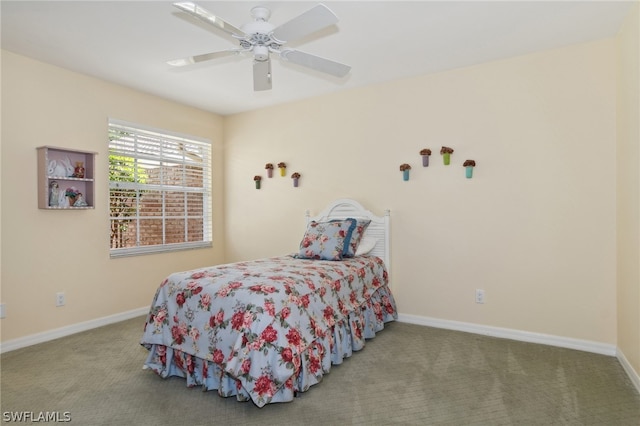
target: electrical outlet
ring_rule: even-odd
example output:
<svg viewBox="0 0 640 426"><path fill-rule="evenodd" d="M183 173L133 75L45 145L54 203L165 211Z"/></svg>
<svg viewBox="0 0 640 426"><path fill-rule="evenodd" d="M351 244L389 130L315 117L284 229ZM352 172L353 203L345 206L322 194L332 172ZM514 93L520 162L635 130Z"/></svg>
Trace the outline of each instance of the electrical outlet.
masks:
<svg viewBox="0 0 640 426"><path fill-rule="evenodd" d="M0 319L5 318L6 314L5 308L5 304L3 303L1 303L0 306Z"/></svg>
<svg viewBox="0 0 640 426"><path fill-rule="evenodd" d="M476 289L476 291L475 300L477 304L484 304L485 300L485 291L482 289Z"/></svg>
<svg viewBox="0 0 640 426"><path fill-rule="evenodd" d="M59 292L57 293L56 294L56 305L57 307L64 306L66 302L64 292Z"/></svg>

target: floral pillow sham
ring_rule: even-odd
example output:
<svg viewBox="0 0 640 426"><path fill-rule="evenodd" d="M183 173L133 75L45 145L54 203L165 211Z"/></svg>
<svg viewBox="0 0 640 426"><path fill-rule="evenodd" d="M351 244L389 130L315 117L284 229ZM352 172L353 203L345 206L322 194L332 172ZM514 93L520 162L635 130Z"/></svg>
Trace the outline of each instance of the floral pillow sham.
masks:
<svg viewBox="0 0 640 426"><path fill-rule="evenodd" d="M300 244L299 252L296 256L297 258L323 260L342 260L345 252L345 248L349 246L352 237L352 233L357 226L357 220L349 218L342 220L333 220L326 222L318 222L314 221L310 222L303 238Z"/></svg>

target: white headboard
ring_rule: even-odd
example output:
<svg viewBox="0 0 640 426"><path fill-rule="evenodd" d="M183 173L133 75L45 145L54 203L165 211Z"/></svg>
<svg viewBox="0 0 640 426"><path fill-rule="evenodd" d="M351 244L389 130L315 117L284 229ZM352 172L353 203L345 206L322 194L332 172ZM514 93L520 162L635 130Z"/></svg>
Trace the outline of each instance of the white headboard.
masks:
<svg viewBox="0 0 640 426"><path fill-rule="evenodd" d="M350 218L371 220L370 224L366 230L365 235L375 239L376 243L375 248L369 253L383 259L389 276L391 276L390 271L390 211L386 210L384 216L378 216L367 210L357 201L350 199L338 199L333 202L316 216L311 217L308 209L306 213L307 224L311 221L324 221L334 219L343 219Z"/></svg>

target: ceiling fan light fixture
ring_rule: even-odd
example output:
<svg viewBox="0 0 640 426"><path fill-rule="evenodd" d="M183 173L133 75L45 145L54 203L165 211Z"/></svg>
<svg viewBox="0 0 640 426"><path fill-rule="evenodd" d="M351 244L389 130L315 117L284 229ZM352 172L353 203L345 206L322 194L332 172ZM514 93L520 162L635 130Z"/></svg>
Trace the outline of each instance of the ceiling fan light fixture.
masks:
<svg viewBox="0 0 640 426"><path fill-rule="evenodd" d="M254 54L254 59L257 61L265 61L269 59L269 50L267 46L261 45L256 45L253 50Z"/></svg>

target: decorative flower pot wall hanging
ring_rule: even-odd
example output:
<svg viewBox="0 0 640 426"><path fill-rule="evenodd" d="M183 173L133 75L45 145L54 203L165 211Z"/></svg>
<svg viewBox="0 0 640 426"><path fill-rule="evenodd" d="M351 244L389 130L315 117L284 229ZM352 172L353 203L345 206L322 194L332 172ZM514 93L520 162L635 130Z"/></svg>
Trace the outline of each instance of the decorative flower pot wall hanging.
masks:
<svg viewBox="0 0 640 426"><path fill-rule="evenodd" d="M443 146L440 151L440 153L443 157L444 166L445 165L449 165L450 163L450 156L454 151L453 149L445 146Z"/></svg>
<svg viewBox="0 0 640 426"><path fill-rule="evenodd" d="M272 163L267 163L265 166L265 170L266 168L268 178L272 178L273 174L273 169L274 167Z"/></svg>
<svg viewBox="0 0 640 426"><path fill-rule="evenodd" d="M400 166L400 171L402 171L403 175L403 179L404 181L408 181L409 179L409 171L411 170L411 166L409 164L405 163L401 165Z"/></svg>
<svg viewBox="0 0 640 426"><path fill-rule="evenodd" d="M425 148L420 151L420 155L422 156L422 163L423 167L428 167L429 165L429 158L431 154L431 150Z"/></svg>
<svg viewBox="0 0 640 426"><path fill-rule="evenodd" d="M286 176L286 165L284 162L280 162L279 164L278 162L278 167L280 170L280 174L282 177Z"/></svg>
<svg viewBox="0 0 640 426"><path fill-rule="evenodd" d="M298 187L299 182L299 178L302 176L297 172L296 172L292 174L291 177L293 181L293 185L294 187Z"/></svg>
<svg viewBox="0 0 640 426"><path fill-rule="evenodd" d="M466 160L463 164L463 165L466 169L466 178L472 178L473 174L473 169L476 165L476 162L473 160Z"/></svg>
<svg viewBox="0 0 640 426"><path fill-rule="evenodd" d="M261 181L262 177L258 175L255 175L253 179L255 182L255 187L256 189L260 189L261 187Z"/></svg>

